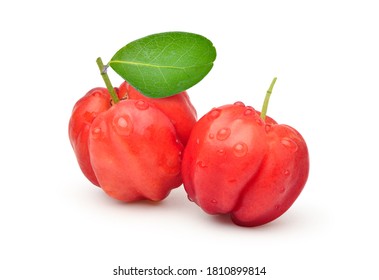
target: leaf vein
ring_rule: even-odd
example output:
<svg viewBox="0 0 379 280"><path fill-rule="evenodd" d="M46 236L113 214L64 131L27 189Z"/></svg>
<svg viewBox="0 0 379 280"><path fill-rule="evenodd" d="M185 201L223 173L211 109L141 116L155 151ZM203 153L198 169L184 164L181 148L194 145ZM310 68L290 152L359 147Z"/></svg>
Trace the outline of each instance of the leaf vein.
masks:
<svg viewBox="0 0 379 280"><path fill-rule="evenodd" d="M184 70L190 68L201 67L211 65L214 63L212 62L207 63L199 65L201 64L199 64L188 66L183 67L171 65L158 65L146 63L129 61L125 61L113 60L108 64L125 64L132 65L140 67L142 66L142 67L161 68L166 68L173 69Z"/></svg>

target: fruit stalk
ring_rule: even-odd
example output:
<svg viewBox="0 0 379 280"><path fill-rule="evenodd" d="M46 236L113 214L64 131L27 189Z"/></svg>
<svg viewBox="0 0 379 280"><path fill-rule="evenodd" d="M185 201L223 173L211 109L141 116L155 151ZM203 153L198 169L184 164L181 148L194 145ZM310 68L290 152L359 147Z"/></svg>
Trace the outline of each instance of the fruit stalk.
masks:
<svg viewBox="0 0 379 280"><path fill-rule="evenodd" d="M277 77L274 77L268 90L267 91L262 108L260 116L264 121L265 119L268 107L269 100L274 86L277 79Z"/></svg>
<svg viewBox="0 0 379 280"><path fill-rule="evenodd" d="M96 62L99 68L100 72L101 75L103 79L114 104L118 103L120 101L111 83L108 75L107 74L107 68L103 63L101 57L97 58Z"/></svg>

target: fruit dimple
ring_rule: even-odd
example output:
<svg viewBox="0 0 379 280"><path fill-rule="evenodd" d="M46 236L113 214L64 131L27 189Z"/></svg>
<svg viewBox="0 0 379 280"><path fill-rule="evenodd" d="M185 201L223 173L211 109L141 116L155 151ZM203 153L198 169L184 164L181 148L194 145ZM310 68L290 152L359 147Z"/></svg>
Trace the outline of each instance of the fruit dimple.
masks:
<svg viewBox="0 0 379 280"><path fill-rule="evenodd" d="M116 116L113 120L113 125L118 134L125 136L126 136L130 135L133 131L133 125L128 115L124 115L122 116Z"/></svg>
<svg viewBox="0 0 379 280"><path fill-rule="evenodd" d="M228 128L221 128L217 133L216 138L221 141L226 140L230 135L231 134L231 130Z"/></svg>
<svg viewBox="0 0 379 280"><path fill-rule="evenodd" d="M248 147L246 143L242 142L237 142L233 147L233 152L236 157L242 157L246 155L248 151Z"/></svg>
<svg viewBox="0 0 379 280"><path fill-rule="evenodd" d="M290 138L286 137L282 139L281 140L281 144L291 151L292 152L296 152L298 150L298 146L294 140Z"/></svg>

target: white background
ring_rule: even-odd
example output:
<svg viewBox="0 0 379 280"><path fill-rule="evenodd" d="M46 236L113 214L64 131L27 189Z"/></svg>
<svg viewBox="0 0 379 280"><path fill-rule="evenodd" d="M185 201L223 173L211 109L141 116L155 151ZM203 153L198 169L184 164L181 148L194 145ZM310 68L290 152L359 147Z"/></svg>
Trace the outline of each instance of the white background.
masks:
<svg viewBox="0 0 379 280"><path fill-rule="evenodd" d="M2 1L0 5L1 58L0 159L0 225L0 279L145 279L141 277L112 276L113 270L116 266L148 268L156 267L191 268L204 269L203 275L184 279L224 279L205 275L207 266L265 266L267 274L261 279L376 279L378 272L378 156L378 82L379 76L378 9L376 1L204 1L25 1ZM203 81L188 91L200 117L214 107L240 100L260 110L265 93L274 75L278 78L271 100L268 114L279 122L289 124L301 132L308 144L311 160L310 176L303 192L290 210L276 222L257 228L242 228L234 225L226 218L218 218L207 215L187 199L182 187L173 191L167 199L159 204L144 203L124 204L110 199L99 189L90 184L81 173L68 140L67 125L74 103L91 88L103 85L95 61L99 55L106 61L120 48L131 41L151 34L166 31L187 31L201 34L213 41L218 53L214 68ZM121 79L110 71L110 76L115 86L121 83ZM255 279L251 276L235 279ZM171 276L158 279L177 279Z"/></svg>

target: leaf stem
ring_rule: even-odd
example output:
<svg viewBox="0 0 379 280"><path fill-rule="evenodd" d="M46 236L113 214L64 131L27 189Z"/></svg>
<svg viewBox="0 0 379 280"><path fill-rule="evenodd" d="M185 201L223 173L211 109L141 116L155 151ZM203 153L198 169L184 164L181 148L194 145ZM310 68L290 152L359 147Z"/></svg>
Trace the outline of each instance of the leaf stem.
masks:
<svg viewBox="0 0 379 280"><path fill-rule="evenodd" d="M114 104L118 103L120 101L111 83L108 75L107 72L108 64L106 67L103 63L101 58L99 56L96 61L100 71L100 73L103 79Z"/></svg>
<svg viewBox="0 0 379 280"><path fill-rule="evenodd" d="M264 121L265 119L268 107L269 100L274 86L277 79L277 77L274 77L268 90L267 91L262 108L260 116Z"/></svg>

